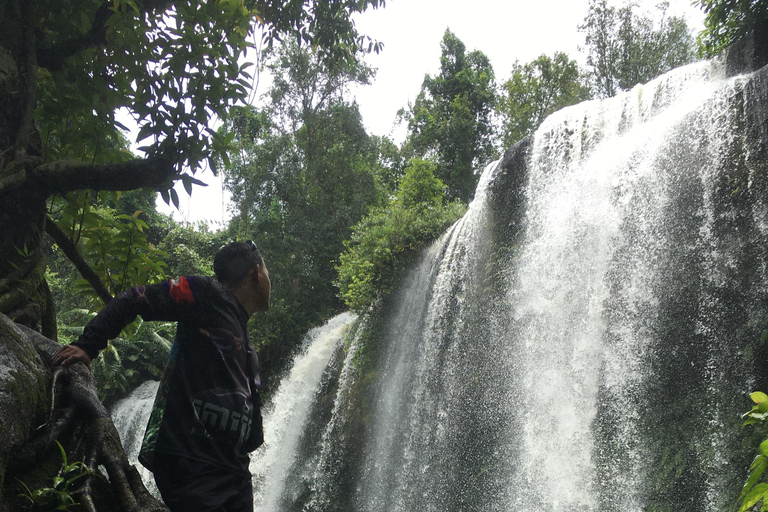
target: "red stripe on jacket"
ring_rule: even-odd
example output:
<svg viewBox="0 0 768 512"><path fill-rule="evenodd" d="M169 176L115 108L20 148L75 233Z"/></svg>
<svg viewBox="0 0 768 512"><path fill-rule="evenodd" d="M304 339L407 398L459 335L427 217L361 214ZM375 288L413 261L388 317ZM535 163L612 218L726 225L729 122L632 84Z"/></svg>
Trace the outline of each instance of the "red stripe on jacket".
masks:
<svg viewBox="0 0 768 512"><path fill-rule="evenodd" d="M175 280L169 280L170 290L170 295L173 300L178 303L185 302L192 304L194 302L194 298L188 282L186 278L182 276Z"/></svg>

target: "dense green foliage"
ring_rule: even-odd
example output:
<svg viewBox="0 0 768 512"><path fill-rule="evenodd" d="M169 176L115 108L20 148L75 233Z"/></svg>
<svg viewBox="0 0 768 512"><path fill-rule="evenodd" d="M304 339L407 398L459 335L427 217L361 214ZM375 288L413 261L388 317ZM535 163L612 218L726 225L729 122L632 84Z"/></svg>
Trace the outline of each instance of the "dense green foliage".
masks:
<svg viewBox="0 0 768 512"><path fill-rule="evenodd" d="M406 111L401 111L402 118L407 120L409 133L404 150L409 157L431 158L437 163L437 175L447 186L447 196L468 202L473 196L478 177L476 171L495 158L494 131L491 117L496 97L494 72L489 60L485 54L477 50L467 53L465 46L450 30L446 30L441 43L440 73L436 76L426 76L414 104Z"/></svg>
<svg viewBox="0 0 768 512"><path fill-rule="evenodd" d="M206 126L209 120L218 115L232 102L246 98L251 76L236 62L249 46L248 38L260 9L255 2L230 1L158 2L116 1L114 7L97 0L71 0L40 5L39 30L49 36L40 44L51 45L50 63L41 78L38 110L45 150L50 159L94 157L94 161L114 162L119 145L121 123L114 117L117 109L126 107L139 126L137 141L145 142L144 152L151 156L170 151L193 172L211 149L221 143ZM84 48L72 55L58 56L67 49L57 47L57 42L79 39Z"/></svg>
<svg viewBox="0 0 768 512"><path fill-rule="evenodd" d="M233 104L245 103L252 84L245 55L260 34L267 47L287 37L311 47L332 65L347 65L360 51L379 51L381 44L357 33L351 15L383 5L383 0L318 2L302 0L286 4L269 0L197 0L193 1L139 0L69 0L51 3L10 0L0 3L0 219L7 228L0 246L0 310L16 321L34 327L42 323L45 334L55 337L41 251L44 231L58 238L58 247L75 246L67 252L103 301L109 300L110 288L124 287L135 270L137 280L146 277L138 270L160 260L128 262L119 277L110 274L121 263L107 260L103 249L100 255L114 283L103 283L87 269L89 262L76 252L82 241L70 239L75 233L56 233L46 209L49 197L60 197L69 202L73 215L92 199L82 199L80 191L122 191L146 188L161 191L166 201L178 205L178 195L171 186L181 180L188 192L197 181L191 176L215 153L224 151L228 142L215 131L215 119L222 118ZM82 223L90 233L103 228L104 237L116 238L111 245L136 246L145 226L126 217L116 218L109 235L95 210ZM129 116L138 128L136 138L146 159L136 159L126 148L121 119Z"/></svg>
<svg viewBox="0 0 768 512"><path fill-rule="evenodd" d="M436 166L429 161L413 160L409 164L401 181L395 198L388 205L373 209L370 214L354 227L352 236L346 244L346 250L340 257L338 282L341 296L352 310L361 311L378 298L387 295L399 283L412 259L426 243L433 240L464 213L465 207L458 200L444 204L444 184L435 176Z"/></svg>
<svg viewBox="0 0 768 512"><path fill-rule="evenodd" d="M762 477L768 465L768 439L764 439L759 446L759 452L750 466L750 472L738 500L740 504L738 512L746 512L762 502L761 512L768 509L768 485ZM747 418L743 425L764 424L768 418L768 395L760 391L751 393L750 397L755 404L750 411L743 415Z"/></svg>
<svg viewBox="0 0 768 512"><path fill-rule="evenodd" d="M694 4L699 6L706 14L704 31L699 35L700 53L705 56L710 57L719 53L727 46L750 32L763 31L768 30L768 3L762 0L694 0Z"/></svg>
<svg viewBox="0 0 768 512"><path fill-rule="evenodd" d="M142 217L143 210L137 210L129 214L120 212L115 206L120 193L102 193L100 198L94 198L90 191L81 191L68 194L64 201L52 201L51 216L62 230L78 249L79 254L88 262L113 297L136 283L157 281L165 275L167 254L150 243L147 237L148 224ZM91 284L82 278L73 281L77 292L85 296L97 297Z"/></svg>
<svg viewBox="0 0 768 512"><path fill-rule="evenodd" d="M591 98L590 90L586 78L579 68L577 63L562 52L556 52L552 58L543 54L529 63L523 64L515 62L510 78L503 83L496 108L501 117L503 147L510 147L527 135L533 132L547 116L564 107L578 103Z"/></svg>
<svg viewBox="0 0 768 512"><path fill-rule="evenodd" d="M397 152L382 139L370 137L365 131L357 105L347 100L349 84L369 82L372 70L358 63L330 65L312 50L288 43L272 51L267 62L274 80L261 109L251 107L233 110L225 127L226 136L233 140L234 149L222 157L226 182L238 211L231 228L242 239L256 239L268 266L274 284L271 310L253 322L253 336L266 372L285 363L308 329L344 309L332 284L336 276L334 267L353 226L367 213L369 207L381 203L386 197L388 184L396 180ZM388 161L380 160L382 150L388 151Z"/></svg>
<svg viewBox="0 0 768 512"><path fill-rule="evenodd" d="M660 18L657 22L648 14L639 11L636 5L628 3L619 8L610 6L606 0L590 0L589 11L579 29L584 32L587 61L593 84L593 93L599 97L610 97L622 90L627 90L637 84L646 82L674 68L693 61L695 55L694 40L684 18L666 15L668 4L663 2L658 6Z"/></svg>
<svg viewBox="0 0 768 512"><path fill-rule="evenodd" d="M289 34L306 44L317 46L327 57L343 61L351 58L365 41L355 30L349 14L384 4L379 0L356 2L292 2L289 7L265 0L198 0L191 2L173 2L117 0L114 7L97 0L72 0L65 2L46 3L39 18L40 33L50 33L51 59L58 58L56 42L88 37L105 39L103 47L86 48L65 60L50 63L51 72L41 81L40 114L44 140L56 143L45 148L61 158L64 151L80 158L83 151L78 145L83 143L94 156L106 156L106 146L120 138L115 110L126 107L139 125L137 141L145 141L145 154L156 155L171 148L193 173L200 162L207 158L211 149L222 148L222 141L208 125L214 117L224 115L229 106L246 98L252 82L247 66L238 62L251 46L250 37L259 27L268 45ZM108 161L114 161L114 152L110 152ZM377 51L380 45L371 41Z"/></svg>

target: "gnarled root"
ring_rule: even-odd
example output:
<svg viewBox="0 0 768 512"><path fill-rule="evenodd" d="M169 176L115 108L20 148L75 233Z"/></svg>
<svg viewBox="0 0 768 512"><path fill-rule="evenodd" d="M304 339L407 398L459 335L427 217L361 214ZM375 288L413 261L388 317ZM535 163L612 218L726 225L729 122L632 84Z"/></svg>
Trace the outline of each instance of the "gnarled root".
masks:
<svg viewBox="0 0 768 512"><path fill-rule="evenodd" d="M82 460L91 471L80 488L72 493L85 511L98 512L99 503L108 502L116 503L119 509L129 512L168 512L167 508L147 491L136 469L129 463L118 434L109 414L99 399L89 370L81 362L66 368L56 368L50 379L52 390L50 404L52 414L48 415L48 420L16 451L18 455L8 466L5 477L24 473L26 469L39 465L39 461L56 455L55 441L59 440L68 450L68 461ZM17 331L33 344L44 364L49 365L51 358L60 346L32 330L17 325ZM97 496L106 486L97 484L96 480L101 480L98 467L104 467L108 476L111 497ZM0 499L0 511L4 508Z"/></svg>

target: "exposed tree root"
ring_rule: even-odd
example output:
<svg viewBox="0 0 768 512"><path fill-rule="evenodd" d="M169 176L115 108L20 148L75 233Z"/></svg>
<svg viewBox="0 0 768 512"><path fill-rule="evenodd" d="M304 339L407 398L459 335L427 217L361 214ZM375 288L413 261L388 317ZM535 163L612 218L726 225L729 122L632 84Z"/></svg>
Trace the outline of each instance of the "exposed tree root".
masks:
<svg viewBox="0 0 768 512"><path fill-rule="evenodd" d="M99 468L103 468L108 476L112 497L107 500L118 504L120 510L128 512L168 512L167 508L147 491L136 469L129 463L118 434L106 409L98 398L90 371L81 362L70 367L55 369L49 381L51 387L50 410L42 417L47 419L27 441L15 450L16 455L7 465L5 479L24 472L57 451L54 443L59 439L68 449L68 461L82 460L91 474L74 494L84 511L99 512L98 504L104 501L104 497L95 495L105 486L94 486L94 480L101 479ZM32 330L16 325L15 329L25 340L33 345L45 365L50 365L51 358L60 346ZM11 497L6 497L7 501L0 495L0 511L11 502ZM0 321L8 322L7 317L0 316ZM46 372L48 368L41 368L41 372Z"/></svg>

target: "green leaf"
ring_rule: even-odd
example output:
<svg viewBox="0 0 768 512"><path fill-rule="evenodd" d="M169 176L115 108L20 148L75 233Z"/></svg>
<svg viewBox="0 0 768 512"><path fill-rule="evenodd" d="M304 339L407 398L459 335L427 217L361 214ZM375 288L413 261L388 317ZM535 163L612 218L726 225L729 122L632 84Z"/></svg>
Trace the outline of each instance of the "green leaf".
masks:
<svg viewBox="0 0 768 512"><path fill-rule="evenodd" d="M745 497L743 502L739 509L739 512L744 512L759 502L765 499L768 492L768 484L762 483L755 486L749 494Z"/></svg>
<svg viewBox="0 0 768 512"><path fill-rule="evenodd" d="M178 210L179 206L179 198L177 193L175 189L171 188L173 189L170 189L170 193L171 199L174 205Z"/></svg>
<svg viewBox="0 0 768 512"><path fill-rule="evenodd" d="M140 142L145 139L154 134L155 134L155 129L154 125L150 124L145 124L139 131L135 141L136 143Z"/></svg>
<svg viewBox="0 0 768 512"><path fill-rule="evenodd" d="M747 495L753 487L757 482L765 470L767 465L767 460L763 457L759 464L755 465L753 462L753 469L750 474L744 485L739 497L740 499Z"/></svg>
<svg viewBox="0 0 768 512"><path fill-rule="evenodd" d="M192 181L188 175L183 175L181 178L184 187L188 195L191 196L192 194Z"/></svg>
<svg viewBox="0 0 768 512"><path fill-rule="evenodd" d="M61 444L60 442L56 441L56 443L59 449L62 459L64 465L66 466L67 462L67 457L66 452L64 448Z"/></svg>

